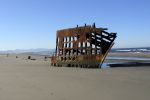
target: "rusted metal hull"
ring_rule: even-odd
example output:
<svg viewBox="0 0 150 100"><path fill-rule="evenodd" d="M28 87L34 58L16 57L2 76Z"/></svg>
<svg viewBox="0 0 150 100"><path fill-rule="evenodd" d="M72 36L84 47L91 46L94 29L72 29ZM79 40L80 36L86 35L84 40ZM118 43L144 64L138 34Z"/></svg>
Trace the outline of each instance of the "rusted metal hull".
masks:
<svg viewBox="0 0 150 100"><path fill-rule="evenodd" d="M52 58L51 61L51 65L56 66L76 67L81 67L96 68L100 68L108 52L113 45L114 44L114 40L116 37L116 33L109 33L104 30L108 30L105 28L97 28L96 29L95 24L91 25L93 26L87 25L79 27L66 29L60 30L57 31L56 42L56 49L55 54Z"/></svg>

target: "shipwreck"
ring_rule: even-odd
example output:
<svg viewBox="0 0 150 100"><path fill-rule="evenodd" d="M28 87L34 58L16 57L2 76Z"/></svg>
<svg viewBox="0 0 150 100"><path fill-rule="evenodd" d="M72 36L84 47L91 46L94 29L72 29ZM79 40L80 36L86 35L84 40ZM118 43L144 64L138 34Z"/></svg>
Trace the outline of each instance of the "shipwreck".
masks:
<svg viewBox="0 0 150 100"><path fill-rule="evenodd" d="M54 66L63 67L61 66L72 67L91 68L101 68L101 66L105 59L109 51L114 44L114 41L116 37L116 33L109 33L105 30L107 30L107 28L96 28L95 23L92 25L86 25L79 27L77 24L77 27L73 28L58 30L56 36L56 46L55 53L52 57L51 61L51 65Z"/></svg>

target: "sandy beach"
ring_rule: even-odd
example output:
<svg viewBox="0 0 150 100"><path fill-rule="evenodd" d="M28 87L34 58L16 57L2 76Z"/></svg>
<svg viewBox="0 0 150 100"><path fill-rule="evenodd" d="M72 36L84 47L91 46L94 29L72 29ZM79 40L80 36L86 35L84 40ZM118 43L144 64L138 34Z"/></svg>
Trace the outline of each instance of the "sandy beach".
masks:
<svg viewBox="0 0 150 100"><path fill-rule="evenodd" d="M137 67L139 68L134 67L118 68L96 69L75 68L59 67L54 67L50 66L50 60L44 61L44 56L32 56L35 60L27 60L27 55L17 55L18 57L17 59L15 55L9 55L8 57L5 55L0 55L0 100L150 100L150 67Z"/></svg>

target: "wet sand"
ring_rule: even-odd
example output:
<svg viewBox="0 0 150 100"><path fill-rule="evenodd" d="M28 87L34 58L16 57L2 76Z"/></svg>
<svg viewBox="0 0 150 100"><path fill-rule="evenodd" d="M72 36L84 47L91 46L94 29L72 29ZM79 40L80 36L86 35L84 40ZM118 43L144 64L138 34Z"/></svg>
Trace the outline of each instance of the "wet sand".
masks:
<svg viewBox="0 0 150 100"><path fill-rule="evenodd" d="M6 55L0 55L0 100L150 100L150 67L137 67L139 68L134 67L118 68L96 69L71 68L61 67L50 67L50 60L44 61L44 56L30 56L37 60L27 60L27 55L17 55L19 58L15 58L16 55L11 55L7 58Z"/></svg>

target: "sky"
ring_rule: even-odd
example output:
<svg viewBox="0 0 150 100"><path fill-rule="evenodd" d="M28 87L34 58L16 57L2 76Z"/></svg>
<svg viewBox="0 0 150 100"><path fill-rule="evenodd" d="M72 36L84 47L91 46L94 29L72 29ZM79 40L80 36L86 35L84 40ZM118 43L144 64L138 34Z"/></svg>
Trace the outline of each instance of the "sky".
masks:
<svg viewBox="0 0 150 100"><path fill-rule="evenodd" d="M76 27L77 23L80 26L85 25L83 24L91 25L95 22L97 27L108 28L108 32L117 32L117 39L116 37L114 48L119 48L142 47L150 47L150 0L0 0L0 50L28 49L43 48L54 49L56 40L56 31L62 29L73 27Z"/></svg>

